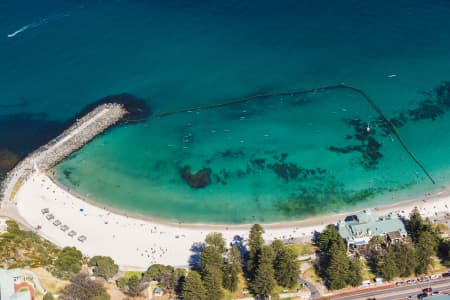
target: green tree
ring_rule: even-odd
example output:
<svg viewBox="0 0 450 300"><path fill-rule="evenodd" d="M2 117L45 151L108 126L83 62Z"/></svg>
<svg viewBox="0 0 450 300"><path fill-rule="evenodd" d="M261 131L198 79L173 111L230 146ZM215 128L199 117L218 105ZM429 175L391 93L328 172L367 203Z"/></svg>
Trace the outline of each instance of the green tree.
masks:
<svg viewBox="0 0 450 300"><path fill-rule="evenodd" d="M61 278L68 278L71 273L79 273L81 269L81 265L82 253L74 247L65 247L61 252L55 262L55 269L54 276Z"/></svg>
<svg viewBox="0 0 450 300"><path fill-rule="evenodd" d="M207 245L203 250L200 256L200 260L199 264L202 277L205 285L207 298L208 300L212 300L221 299L223 295L222 287L223 285L223 272L224 261L222 255L216 246Z"/></svg>
<svg viewBox="0 0 450 300"><path fill-rule="evenodd" d="M228 253L228 257L227 262L224 267L223 278L223 287L230 291L233 292L237 291L239 280L239 275L242 271L241 254L239 250L236 246L232 246Z"/></svg>
<svg viewBox="0 0 450 300"><path fill-rule="evenodd" d="M342 238L339 234L335 226L330 224L320 233L317 243L320 249L328 254L333 244L339 244L339 246L343 246L345 249L345 244Z"/></svg>
<svg viewBox="0 0 450 300"><path fill-rule="evenodd" d="M349 274L346 282L354 287L360 286L362 282L362 262L358 255L350 261L349 268Z"/></svg>
<svg viewBox="0 0 450 300"><path fill-rule="evenodd" d="M394 251L394 247L389 247L386 251L382 258L377 262L377 270L378 274L386 280L389 281L398 276L399 275L399 271L397 265L396 258L396 254Z"/></svg>
<svg viewBox="0 0 450 300"><path fill-rule="evenodd" d="M400 244L395 244L391 246L394 250L395 254L395 259L398 271L399 276L403 277L407 277L414 274L417 264L417 259L416 255L415 250L410 244L402 243L398 243Z"/></svg>
<svg viewBox="0 0 450 300"><path fill-rule="evenodd" d="M49 292L45 294L43 298L43 300L54 300L54 297L52 293Z"/></svg>
<svg viewBox="0 0 450 300"><path fill-rule="evenodd" d="M295 250L284 245L282 243L280 248L279 243L275 243L275 246L272 242L272 248L279 249L275 251L275 258L273 264L275 273L275 277L278 284L284 287L291 288L295 286L299 277L300 273L300 264L297 258L297 254Z"/></svg>
<svg viewBox="0 0 450 300"><path fill-rule="evenodd" d="M450 240L445 241L443 240L441 241L440 241L438 249L439 256L442 262L445 266L450 267Z"/></svg>
<svg viewBox="0 0 450 300"><path fill-rule="evenodd" d="M256 270L255 277L250 286L254 294L260 298L265 299L270 296L275 286L274 270L273 265L274 254L272 248L268 246L262 246L260 253L259 262Z"/></svg>
<svg viewBox="0 0 450 300"><path fill-rule="evenodd" d="M125 289L128 283L128 278L126 277L120 277L116 282L117 287L119 287L121 289Z"/></svg>
<svg viewBox="0 0 450 300"><path fill-rule="evenodd" d="M264 232L264 230L262 226L258 224L254 224L250 231L248 242L249 250L247 266L247 271L250 278L254 278L256 274L256 270L259 264L259 258L262 248L264 244L264 240L262 236Z"/></svg>
<svg viewBox="0 0 450 300"><path fill-rule="evenodd" d="M118 266L111 257L105 256L94 256L89 260L88 265L93 268L93 275L102 277L107 280L111 278L118 272L119 268Z"/></svg>
<svg viewBox="0 0 450 300"><path fill-rule="evenodd" d="M223 258L220 252L213 246L207 245L203 250L201 254L200 255L200 259L199 263L200 271L203 277L205 275L208 269L217 269L221 270L224 262Z"/></svg>
<svg viewBox="0 0 450 300"><path fill-rule="evenodd" d="M61 297L64 300L70 300L85 299L87 300L110 299L110 297L103 285L103 284L98 281L94 281L90 279L88 275L84 273L80 273L71 276L70 280L70 284L66 286L63 290Z"/></svg>
<svg viewBox="0 0 450 300"><path fill-rule="evenodd" d="M326 270L327 279L327 284L330 289L335 290L344 288L347 284L349 273L349 260L346 254L346 251L340 248L339 243L333 243L329 251L329 261L328 266Z"/></svg>
<svg viewBox="0 0 450 300"><path fill-rule="evenodd" d="M436 232L434 232L433 227L429 220L424 220L420 214L419 210L415 207L410 214L409 218L406 223L406 228L408 232L409 235L414 243L417 243L419 238L420 234L427 231L428 232L432 233L433 236L436 237Z"/></svg>
<svg viewBox="0 0 450 300"><path fill-rule="evenodd" d="M436 240L432 233L425 231L426 232L421 232L415 245L416 251L417 260L416 271L417 274L422 274L427 273L432 262L432 256L437 252L435 251L436 245Z"/></svg>
<svg viewBox="0 0 450 300"><path fill-rule="evenodd" d="M205 239L205 242L207 245L215 247L218 251L218 252L222 254L226 252L226 248L224 239L222 235L222 233L213 232L208 234Z"/></svg>
<svg viewBox="0 0 450 300"><path fill-rule="evenodd" d="M206 290L199 274L195 271L191 270L187 275L184 282L182 286L182 298L185 300L208 300L206 297Z"/></svg>
<svg viewBox="0 0 450 300"><path fill-rule="evenodd" d="M186 270L178 268L173 271L171 279L172 283L171 285L173 290L179 295L181 294L181 290L182 284L184 280L186 274Z"/></svg>
<svg viewBox="0 0 450 300"><path fill-rule="evenodd" d="M174 279L173 278L175 269L171 266L167 266L160 264L152 264L147 270L144 274L144 277L149 280L153 280L158 281L161 287L165 289L174 289L175 285Z"/></svg>
<svg viewBox="0 0 450 300"><path fill-rule="evenodd" d="M128 287L127 292L129 295L134 297L139 296L144 289L145 289L147 285L146 284L142 282L141 278L137 275L133 275L128 279L127 286Z"/></svg>
<svg viewBox="0 0 450 300"><path fill-rule="evenodd" d="M206 292L206 298L209 300L219 300L223 298L224 294L222 289L223 283L223 278L222 269L211 268L207 270L207 271L203 277L203 281L205 286Z"/></svg>

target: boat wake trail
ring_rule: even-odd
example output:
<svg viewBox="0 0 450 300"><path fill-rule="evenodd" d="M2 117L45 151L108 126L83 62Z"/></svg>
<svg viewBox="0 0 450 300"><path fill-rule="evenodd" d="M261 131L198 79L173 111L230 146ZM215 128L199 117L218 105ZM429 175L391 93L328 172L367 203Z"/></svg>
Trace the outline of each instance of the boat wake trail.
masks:
<svg viewBox="0 0 450 300"><path fill-rule="evenodd" d="M48 23L52 21L70 16L69 14L59 14L51 16L42 19L36 22L31 23L26 25L15 31L14 32L7 35L8 38L12 38L26 30L30 29L35 28Z"/></svg>

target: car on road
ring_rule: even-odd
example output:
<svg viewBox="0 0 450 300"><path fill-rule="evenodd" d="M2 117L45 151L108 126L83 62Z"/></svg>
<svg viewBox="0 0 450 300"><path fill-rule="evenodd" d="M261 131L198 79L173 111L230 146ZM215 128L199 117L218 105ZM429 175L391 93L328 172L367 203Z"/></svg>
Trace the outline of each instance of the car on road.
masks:
<svg viewBox="0 0 450 300"><path fill-rule="evenodd" d="M431 281L432 280L435 280L439 278L440 276L438 274L434 274L430 276Z"/></svg>
<svg viewBox="0 0 450 300"><path fill-rule="evenodd" d="M397 286L404 286L405 284L405 282L403 281L399 281L394 284Z"/></svg>

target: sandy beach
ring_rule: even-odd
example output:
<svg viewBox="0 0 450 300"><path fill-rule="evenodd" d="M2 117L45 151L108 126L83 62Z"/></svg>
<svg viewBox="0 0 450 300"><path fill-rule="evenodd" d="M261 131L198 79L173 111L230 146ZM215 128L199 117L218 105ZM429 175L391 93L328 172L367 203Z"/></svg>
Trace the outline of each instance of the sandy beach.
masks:
<svg viewBox="0 0 450 300"><path fill-rule="evenodd" d="M3 204L3 212L35 229L39 227L38 233L59 246L75 246L88 256L101 255L111 256L123 269L133 268L144 269L155 263L167 264L175 266L187 266L191 257L195 252L191 251L193 245L203 241L206 235L211 232L221 232L228 244L237 239L247 239L250 225L241 225L177 224L158 221L142 220L111 212L107 210L93 205L72 194L52 181L50 177L42 172L35 172L27 179L14 198L13 202ZM290 239L309 240L315 231L321 231L326 224L334 223L352 212L340 214L317 217L301 221L269 224L263 225L266 231L264 236L267 241L275 239ZM450 201L449 191L416 199L374 209L381 215L395 212L405 215L417 206L423 215L431 217L439 213L447 212ZM59 220L71 229L64 232L57 226L53 225L53 220ZM40 211L46 207L55 217L51 222ZM83 242L76 240L79 235L87 236L87 240ZM72 229L78 234L74 237L69 237L68 232Z"/></svg>

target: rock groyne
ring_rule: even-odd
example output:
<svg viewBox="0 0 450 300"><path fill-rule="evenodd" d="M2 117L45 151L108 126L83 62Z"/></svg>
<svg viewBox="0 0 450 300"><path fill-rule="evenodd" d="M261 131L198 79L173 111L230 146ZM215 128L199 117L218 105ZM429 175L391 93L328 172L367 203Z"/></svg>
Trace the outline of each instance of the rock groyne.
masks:
<svg viewBox="0 0 450 300"><path fill-rule="evenodd" d="M2 205L13 198L16 191L20 185L36 168L42 171L47 171L74 152L78 150L98 135L121 120L128 112L122 104L114 103L106 103L98 106L79 119L71 126L55 138L45 145L39 148L30 154L12 169L7 175L0 190L0 198L2 201Z"/></svg>

